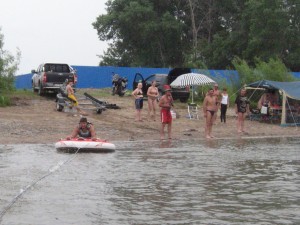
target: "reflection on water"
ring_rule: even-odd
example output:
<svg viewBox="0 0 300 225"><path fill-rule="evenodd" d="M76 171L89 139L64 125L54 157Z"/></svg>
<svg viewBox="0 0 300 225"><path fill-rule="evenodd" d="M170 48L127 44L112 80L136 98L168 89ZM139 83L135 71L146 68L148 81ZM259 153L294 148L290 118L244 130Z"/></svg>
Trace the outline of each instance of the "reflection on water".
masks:
<svg viewBox="0 0 300 225"><path fill-rule="evenodd" d="M300 178L299 139L276 139L202 140L186 141L120 142L116 143L117 149L116 153L102 154L89 153L75 154L57 153L53 145L12 145L0 146L0 193L0 224L18 225L25 224L129 224L300 224L299 198ZM13 201L17 195L21 195L14 203Z"/></svg>

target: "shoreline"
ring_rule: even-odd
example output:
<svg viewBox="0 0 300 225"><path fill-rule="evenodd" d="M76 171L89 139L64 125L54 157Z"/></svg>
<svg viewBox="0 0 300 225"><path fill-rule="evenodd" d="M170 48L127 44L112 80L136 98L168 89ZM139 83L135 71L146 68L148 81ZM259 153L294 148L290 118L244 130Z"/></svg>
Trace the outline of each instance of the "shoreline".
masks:
<svg viewBox="0 0 300 225"><path fill-rule="evenodd" d="M0 144L52 144L69 135L78 123L80 116L74 116L70 113L60 112L56 110L55 98L40 97L33 99L19 99L15 106L0 108ZM187 118L188 112L186 103L175 102L175 110L177 117L172 124L172 142L190 140L203 140L213 142L214 140L243 139L254 139L291 137L300 137L299 127L287 127L276 124L246 120L245 126L249 135L238 135L236 127L236 118L233 108L229 108L227 112L227 120L226 124L220 122L219 114L218 112L217 125L213 125L212 134L217 138L205 139L204 132L205 120L203 116L202 108L199 109L199 120ZM142 116L143 122L134 122L135 115L134 100L131 96L118 97L120 96L107 96L104 101L118 105L122 109L107 109L98 115L95 111L88 111L89 115L87 117L94 125L98 138L107 140L112 143L117 142L141 142L160 141L160 132L161 124L159 121L159 108L157 108L156 117L156 121L147 120L147 116L148 106L146 102L142 111Z"/></svg>

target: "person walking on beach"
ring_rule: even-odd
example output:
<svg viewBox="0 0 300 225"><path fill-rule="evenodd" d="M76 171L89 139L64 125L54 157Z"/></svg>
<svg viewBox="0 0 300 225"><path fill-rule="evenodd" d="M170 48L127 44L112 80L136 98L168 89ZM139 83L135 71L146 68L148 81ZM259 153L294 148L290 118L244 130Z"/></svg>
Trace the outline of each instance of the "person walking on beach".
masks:
<svg viewBox="0 0 300 225"><path fill-rule="evenodd" d="M164 130L166 125L167 125L168 137L170 139L172 139L171 133L172 123L171 107L173 106L173 100L171 92L171 89L169 85L164 85L164 89L165 93L161 98L159 102L159 107L161 107L161 119L162 127L161 125L160 137L162 141L165 137Z"/></svg>
<svg viewBox="0 0 300 225"><path fill-rule="evenodd" d="M137 88L132 92L132 96L134 96L135 100L136 116L135 122L136 121L142 122L141 113L142 108L143 110L143 94L142 87L143 87L142 83L138 83Z"/></svg>
<svg viewBox="0 0 300 225"><path fill-rule="evenodd" d="M148 101L148 118L150 119L152 118L155 122L156 120L156 113L157 103L157 99L159 95L158 88L156 86L156 82L157 81L153 80L151 86L149 87L147 91ZM153 115L151 115L151 112L153 112Z"/></svg>
<svg viewBox="0 0 300 225"><path fill-rule="evenodd" d="M222 97L221 102L221 116L220 114L221 124L222 122L226 123L226 115L227 109L229 106L229 97L227 91L226 87L225 89L224 87L223 90L221 94Z"/></svg>
<svg viewBox="0 0 300 225"><path fill-rule="evenodd" d="M206 138L212 138L215 136L212 136L212 129L214 116L216 112L216 99L214 95L214 92L212 88L210 88L207 95L206 96L203 103L203 109L204 117L206 118L205 135Z"/></svg>
<svg viewBox="0 0 300 225"><path fill-rule="evenodd" d="M249 108L249 101L246 95L246 89L241 89L240 94L236 97L235 104L235 112L237 115L237 130L239 134L249 134L245 131L244 124L245 118L247 114L249 114L250 109Z"/></svg>

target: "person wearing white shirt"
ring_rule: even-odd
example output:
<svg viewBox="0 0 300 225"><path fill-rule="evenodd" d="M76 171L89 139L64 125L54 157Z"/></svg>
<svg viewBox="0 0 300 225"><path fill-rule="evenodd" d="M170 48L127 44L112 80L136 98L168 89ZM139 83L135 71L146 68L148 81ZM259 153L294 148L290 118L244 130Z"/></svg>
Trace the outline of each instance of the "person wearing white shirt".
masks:
<svg viewBox="0 0 300 225"><path fill-rule="evenodd" d="M224 87L223 90L221 94L222 99L221 100L221 113L220 117L221 121L222 122L226 123L226 115L227 109L229 106L229 97L227 91L226 87L225 89Z"/></svg>

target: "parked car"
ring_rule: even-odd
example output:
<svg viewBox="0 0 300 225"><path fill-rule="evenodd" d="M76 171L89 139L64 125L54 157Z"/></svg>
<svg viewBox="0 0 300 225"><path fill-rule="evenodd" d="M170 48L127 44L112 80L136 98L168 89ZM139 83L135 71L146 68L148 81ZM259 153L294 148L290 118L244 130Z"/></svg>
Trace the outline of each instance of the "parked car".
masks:
<svg viewBox="0 0 300 225"><path fill-rule="evenodd" d="M33 74L32 79L32 88L34 92L38 92L39 95L43 95L47 92L52 92L57 93L61 90L60 89L64 84L66 80L72 80L74 84L74 86L77 82L77 76L76 72L72 67L67 64L57 63L42 63L36 70L32 70L31 73Z"/></svg>
<svg viewBox="0 0 300 225"><path fill-rule="evenodd" d="M174 68L167 74L153 74L144 79L143 75L139 73L136 73L133 83L133 90L136 89L138 83L142 81L143 87L143 94L146 95L148 89L151 85L153 80L156 80L158 89L161 96L164 92L163 86L167 84L168 85L169 85L180 75L187 73L191 73L191 69L187 68ZM172 95L174 100L178 99L182 102L187 102L189 98L190 94L190 89L191 88L188 87L184 88L171 88L172 90Z"/></svg>

